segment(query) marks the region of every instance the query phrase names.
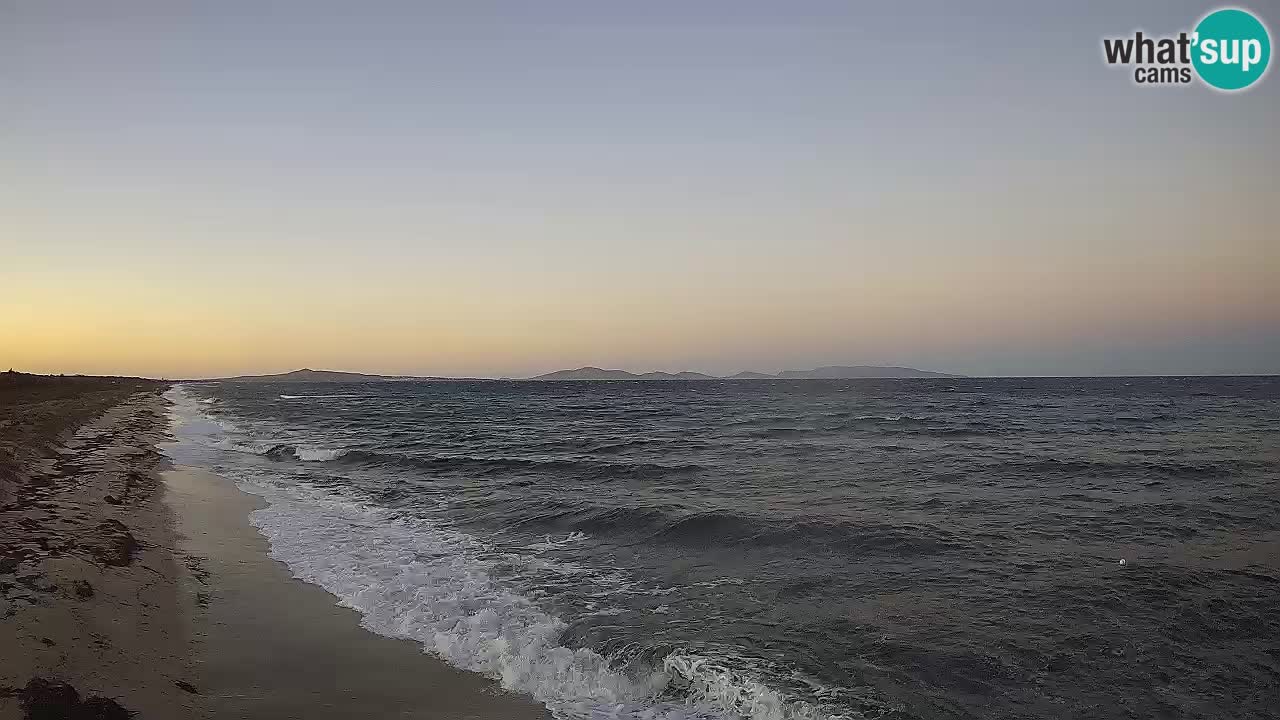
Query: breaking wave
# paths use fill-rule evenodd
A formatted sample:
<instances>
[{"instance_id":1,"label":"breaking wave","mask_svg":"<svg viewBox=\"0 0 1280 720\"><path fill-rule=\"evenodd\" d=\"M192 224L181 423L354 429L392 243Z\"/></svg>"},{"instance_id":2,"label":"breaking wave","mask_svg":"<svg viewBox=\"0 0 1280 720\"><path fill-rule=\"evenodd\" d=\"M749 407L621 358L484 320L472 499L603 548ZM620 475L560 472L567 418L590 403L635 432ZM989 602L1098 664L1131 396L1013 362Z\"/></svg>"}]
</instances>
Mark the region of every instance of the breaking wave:
<instances>
[{"instance_id":1,"label":"breaking wave","mask_svg":"<svg viewBox=\"0 0 1280 720\"><path fill-rule=\"evenodd\" d=\"M482 540L425 518L408 515L335 492L297 484L254 467L220 467L244 491L264 498L266 506L251 513L250 522L269 540L270 556L285 563L294 577L318 585L361 614L363 627L383 636L413 640L452 665L496 679L506 689L527 694L545 705L557 719L574 720L614 718L630 720L835 720L850 716L830 714L771 688L728 659L678 649L648 664L624 653L608 657L586 647L565 647L560 640L568 624L501 580L501 570L514 564L541 565L548 561L532 555L516 560L508 553L494 553ZM206 416L180 388L172 390L174 431L180 442L192 442L205 448L304 461L336 461L358 454L340 449L302 448L294 445L235 442L221 433L227 426ZM561 542L575 542L586 536L572 532Z\"/></svg>"}]
</instances>

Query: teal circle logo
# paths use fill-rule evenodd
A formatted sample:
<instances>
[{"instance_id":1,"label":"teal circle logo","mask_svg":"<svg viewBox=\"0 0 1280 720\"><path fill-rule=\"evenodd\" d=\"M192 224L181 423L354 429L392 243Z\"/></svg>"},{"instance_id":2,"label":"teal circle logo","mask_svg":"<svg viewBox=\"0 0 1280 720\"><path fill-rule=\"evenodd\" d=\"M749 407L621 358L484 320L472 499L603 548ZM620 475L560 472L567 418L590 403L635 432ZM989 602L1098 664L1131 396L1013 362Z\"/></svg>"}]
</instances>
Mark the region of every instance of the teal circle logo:
<instances>
[{"instance_id":1,"label":"teal circle logo","mask_svg":"<svg viewBox=\"0 0 1280 720\"><path fill-rule=\"evenodd\" d=\"M1253 84L1263 76L1269 64L1271 45L1268 31L1261 21L1247 11L1231 8L1216 10L1204 17L1196 27L1193 42L1192 64L1203 81L1214 88L1227 91L1241 90Z\"/></svg>"}]
</instances>

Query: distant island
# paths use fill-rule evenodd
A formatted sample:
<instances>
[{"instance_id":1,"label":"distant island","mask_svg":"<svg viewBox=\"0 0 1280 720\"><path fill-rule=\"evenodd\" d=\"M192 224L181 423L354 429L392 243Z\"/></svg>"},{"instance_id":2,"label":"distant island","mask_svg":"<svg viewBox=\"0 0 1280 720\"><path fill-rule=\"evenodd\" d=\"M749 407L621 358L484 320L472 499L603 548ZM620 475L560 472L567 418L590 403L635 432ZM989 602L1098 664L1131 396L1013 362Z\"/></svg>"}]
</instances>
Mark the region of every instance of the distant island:
<instances>
[{"instance_id":1,"label":"distant island","mask_svg":"<svg viewBox=\"0 0 1280 720\"><path fill-rule=\"evenodd\" d=\"M907 367L887 366L825 366L807 370L784 370L776 375L781 379L846 379L869 378L952 378L963 377L962 375L922 370Z\"/></svg>"},{"instance_id":2,"label":"distant island","mask_svg":"<svg viewBox=\"0 0 1280 720\"><path fill-rule=\"evenodd\" d=\"M289 372L274 374L248 375L214 379L226 382L357 382L395 380L402 378L388 376L348 372L317 370L306 368Z\"/></svg>"},{"instance_id":3,"label":"distant island","mask_svg":"<svg viewBox=\"0 0 1280 720\"><path fill-rule=\"evenodd\" d=\"M583 367L577 369L561 370L529 378L531 380L683 380L715 380L720 378L706 374L686 371L677 373L653 372L638 374L616 369L608 370L595 367Z\"/></svg>"},{"instance_id":4,"label":"distant island","mask_svg":"<svg viewBox=\"0 0 1280 720\"><path fill-rule=\"evenodd\" d=\"M717 376L689 371L671 373L658 371L637 373L616 369L589 367L556 371L529 378L513 378L517 380L550 381L606 380L648 380L661 381L674 380L697 381L726 380L832 379L885 378L951 378L963 376L904 367L882 366L827 366L804 370L784 370L775 374L747 371L728 376ZM489 378L473 378L426 376L395 376L303 368L285 373L214 378L207 381L253 383L329 383L484 380Z\"/></svg>"},{"instance_id":5,"label":"distant island","mask_svg":"<svg viewBox=\"0 0 1280 720\"><path fill-rule=\"evenodd\" d=\"M638 374L622 370L585 367L569 370L562 370L536 376L528 379L541 381L582 380L736 380L897 378L946 378L963 377L959 375L928 371L905 367L883 366L824 366L805 370L784 370L776 374L747 371L723 377L688 371L675 373L649 372Z\"/></svg>"},{"instance_id":6,"label":"distant island","mask_svg":"<svg viewBox=\"0 0 1280 720\"><path fill-rule=\"evenodd\" d=\"M306 368L278 374L250 375L210 379L210 381L256 383L340 383L427 380L451 380L472 378L455 378L381 375L339 371L317 370Z\"/></svg>"}]
</instances>

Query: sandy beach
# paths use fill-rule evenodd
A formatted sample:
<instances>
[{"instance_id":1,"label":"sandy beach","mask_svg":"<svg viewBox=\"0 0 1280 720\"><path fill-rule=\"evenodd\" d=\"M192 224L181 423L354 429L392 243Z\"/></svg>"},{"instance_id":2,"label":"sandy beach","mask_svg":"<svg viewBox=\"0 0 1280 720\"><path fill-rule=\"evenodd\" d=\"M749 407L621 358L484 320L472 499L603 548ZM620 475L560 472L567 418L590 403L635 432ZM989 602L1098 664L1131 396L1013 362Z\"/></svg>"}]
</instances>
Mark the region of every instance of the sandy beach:
<instances>
[{"instance_id":1,"label":"sandy beach","mask_svg":"<svg viewBox=\"0 0 1280 720\"><path fill-rule=\"evenodd\" d=\"M116 379L61 379L6 375L0 379L0 614L0 718L35 717L180 717L192 715L195 705L189 626L184 621L171 518L156 471L164 460L154 447L166 428L162 383Z\"/></svg>"},{"instance_id":2,"label":"sandy beach","mask_svg":"<svg viewBox=\"0 0 1280 720\"><path fill-rule=\"evenodd\" d=\"M117 379L59 379L9 375L0 388L0 718L302 718L541 718L547 712L531 700L504 692L493 681L451 667L425 654L418 643L377 636L361 628L357 612L341 608L323 589L292 579L284 566L268 557L266 542L246 521L256 501L226 480L193 468L173 468L156 448L168 428L163 383Z\"/></svg>"}]
</instances>

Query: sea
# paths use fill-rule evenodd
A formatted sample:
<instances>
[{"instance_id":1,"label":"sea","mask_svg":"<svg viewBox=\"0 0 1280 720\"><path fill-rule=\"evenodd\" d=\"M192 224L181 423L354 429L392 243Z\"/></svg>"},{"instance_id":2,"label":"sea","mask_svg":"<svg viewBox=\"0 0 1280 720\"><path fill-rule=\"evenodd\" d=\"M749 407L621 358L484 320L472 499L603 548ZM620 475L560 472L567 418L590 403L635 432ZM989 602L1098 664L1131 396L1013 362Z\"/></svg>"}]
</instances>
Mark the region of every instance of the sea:
<instances>
[{"instance_id":1,"label":"sea","mask_svg":"<svg viewBox=\"0 0 1280 720\"><path fill-rule=\"evenodd\" d=\"M293 576L326 589L376 634L410 639L451 665L487 675L543 704L558 718L773 720L832 718L1274 718L1280 707L1280 377L1160 377L748 381L382 382L347 384L187 383L170 390L174 441L164 449L175 462L213 470L265 503L249 518Z\"/></svg>"}]
</instances>

